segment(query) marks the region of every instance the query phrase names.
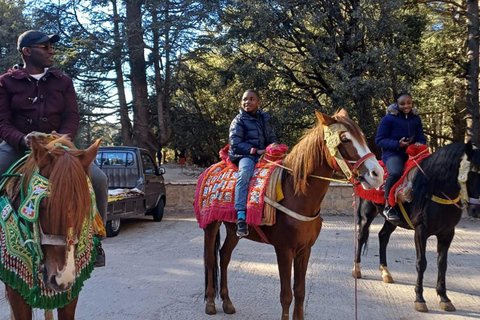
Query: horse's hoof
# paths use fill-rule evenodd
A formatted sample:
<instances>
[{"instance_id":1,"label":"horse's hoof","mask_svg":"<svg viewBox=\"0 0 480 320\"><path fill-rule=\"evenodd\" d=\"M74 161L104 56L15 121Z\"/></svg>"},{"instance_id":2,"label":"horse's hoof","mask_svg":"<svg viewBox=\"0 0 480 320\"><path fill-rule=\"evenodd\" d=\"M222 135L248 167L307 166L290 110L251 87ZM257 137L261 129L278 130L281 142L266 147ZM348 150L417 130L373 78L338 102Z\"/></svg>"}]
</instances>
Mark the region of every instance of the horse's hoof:
<instances>
[{"instance_id":1,"label":"horse's hoof","mask_svg":"<svg viewBox=\"0 0 480 320\"><path fill-rule=\"evenodd\" d=\"M382 278L383 282L388 283L394 283L394 281L391 275L386 275L382 276Z\"/></svg>"},{"instance_id":2,"label":"horse's hoof","mask_svg":"<svg viewBox=\"0 0 480 320\"><path fill-rule=\"evenodd\" d=\"M236 311L234 307L232 302L230 301L224 301L223 304L223 310L225 314L234 314Z\"/></svg>"},{"instance_id":3,"label":"horse's hoof","mask_svg":"<svg viewBox=\"0 0 480 320\"><path fill-rule=\"evenodd\" d=\"M415 310L419 312L427 312L429 311L427 306L425 302L415 302L414 304L415 306Z\"/></svg>"},{"instance_id":4,"label":"horse's hoof","mask_svg":"<svg viewBox=\"0 0 480 320\"><path fill-rule=\"evenodd\" d=\"M388 269L388 267L380 265L380 269L382 272L382 278L383 282L388 283L394 283L393 279Z\"/></svg>"},{"instance_id":5,"label":"horse's hoof","mask_svg":"<svg viewBox=\"0 0 480 320\"><path fill-rule=\"evenodd\" d=\"M215 315L217 313L216 309L215 304L214 302L207 302L206 304L205 313L209 315Z\"/></svg>"},{"instance_id":6,"label":"horse's hoof","mask_svg":"<svg viewBox=\"0 0 480 320\"><path fill-rule=\"evenodd\" d=\"M360 270L357 270L353 269L352 272L352 277L358 279L362 278L362 275Z\"/></svg>"},{"instance_id":7,"label":"horse's hoof","mask_svg":"<svg viewBox=\"0 0 480 320\"><path fill-rule=\"evenodd\" d=\"M456 311L456 309L452 303L450 302L440 302L439 304L441 309L444 311L452 311L450 312Z\"/></svg>"},{"instance_id":8,"label":"horse's hoof","mask_svg":"<svg viewBox=\"0 0 480 320\"><path fill-rule=\"evenodd\" d=\"M358 279L362 278L361 269L360 270L360 265L359 263L355 263L355 265L353 269L352 270L352 277Z\"/></svg>"}]
</instances>

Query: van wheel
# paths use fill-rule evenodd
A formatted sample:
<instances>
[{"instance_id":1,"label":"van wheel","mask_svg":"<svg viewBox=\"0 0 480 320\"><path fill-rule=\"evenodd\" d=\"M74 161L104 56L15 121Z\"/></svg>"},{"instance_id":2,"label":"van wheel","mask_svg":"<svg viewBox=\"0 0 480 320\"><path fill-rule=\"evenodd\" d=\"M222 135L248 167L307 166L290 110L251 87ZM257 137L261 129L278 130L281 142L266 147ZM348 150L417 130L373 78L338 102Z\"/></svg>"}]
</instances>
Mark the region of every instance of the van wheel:
<instances>
[{"instance_id":1,"label":"van wheel","mask_svg":"<svg viewBox=\"0 0 480 320\"><path fill-rule=\"evenodd\" d=\"M121 223L121 219L119 218L117 219L115 219L107 221L106 228L106 232L108 237L114 237L118 235L120 231Z\"/></svg>"},{"instance_id":2,"label":"van wheel","mask_svg":"<svg viewBox=\"0 0 480 320\"><path fill-rule=\"evenodd\" d=\"M165 205L164 200L165 199L161 198L158 203L156 207L154 208L152 212L153 220L159 222L163 219L164 211L164 207Z\"/></svg>"}]
</instances>

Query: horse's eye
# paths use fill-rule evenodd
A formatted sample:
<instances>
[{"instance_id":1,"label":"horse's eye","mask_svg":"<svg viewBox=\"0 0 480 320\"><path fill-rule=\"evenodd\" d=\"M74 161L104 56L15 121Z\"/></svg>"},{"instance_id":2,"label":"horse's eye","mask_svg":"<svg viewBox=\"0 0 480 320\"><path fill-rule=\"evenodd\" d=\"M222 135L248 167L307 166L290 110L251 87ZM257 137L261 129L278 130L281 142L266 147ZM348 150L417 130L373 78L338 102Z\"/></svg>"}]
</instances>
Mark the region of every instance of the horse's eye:
<instances>
[{"instance_id":1,"label":"horse's eye","mask_svg":"<svg viewBox=\"0 0 480 320\"><path fill-rule=\"evenodd\" d=\"M340 139L342 143L347 143L351 141L347 136L346 133L343 133L340 135Z\"/></svg>"}]
</instances>

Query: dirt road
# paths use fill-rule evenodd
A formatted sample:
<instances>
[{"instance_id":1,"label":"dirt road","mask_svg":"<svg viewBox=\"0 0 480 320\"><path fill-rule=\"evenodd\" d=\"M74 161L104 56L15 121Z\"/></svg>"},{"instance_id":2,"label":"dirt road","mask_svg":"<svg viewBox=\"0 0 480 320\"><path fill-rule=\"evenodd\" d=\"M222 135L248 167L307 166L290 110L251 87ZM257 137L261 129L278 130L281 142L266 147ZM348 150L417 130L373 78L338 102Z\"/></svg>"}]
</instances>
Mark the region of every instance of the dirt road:
<instances>
[{"instance_id":1,"label":"dirt road","mask_svg":"<svg viewBox=\"0 0 480 320\"><path fill-rule=\"evenodd\" d=\"M273 247L241 239L232 259L229 276L231 298L237 310L235 315L225 315L221 309L221 302L217 301L218 315L208 316L204 314L203 230L199 229L192 212L166 212L163 222L157 223L147 218L127 221L118 237L105 239L104 245L107 255L107 266L94 271L81 293L77 309L77 320L101 319L106 320L171 320L279 319L281 312L279 300L279 284L277 266ZM364 278L357 282L357 306L355 306L355 280L350 276L353 264L354 238L353 217L325 216L323 229L312 251L307 277L307 293L305 305L305 318L312 320L325 319L329 320L366 319L480 319L480 220L461 219L450 251L447 275L447 286L450 298L458 310L454 314L440 311L435 291L436 279L436 239L430 238L427 248L428 266L425 277L425 298L430 311L427 315L413 311L414 287L416 277L413 231L399 230L392 235L389 250L389 268L396 282L392 284L382 283L378 266L378 241L376 235L383 221L379 217L373 224L368 253L363 257L362 268ZM0 319L8 319L8 308L2 296L0 300ZM42 312L36 311L37 319L43 319Z\"/></svg>"}]
</instances>

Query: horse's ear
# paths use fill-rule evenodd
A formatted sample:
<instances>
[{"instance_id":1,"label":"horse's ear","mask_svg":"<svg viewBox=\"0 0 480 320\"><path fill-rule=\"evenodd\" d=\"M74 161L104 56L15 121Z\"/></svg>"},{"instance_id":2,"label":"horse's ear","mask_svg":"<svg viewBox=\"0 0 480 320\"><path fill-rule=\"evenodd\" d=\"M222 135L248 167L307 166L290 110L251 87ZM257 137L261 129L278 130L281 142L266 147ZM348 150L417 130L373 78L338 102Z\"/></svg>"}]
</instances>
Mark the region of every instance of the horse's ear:
<instances>
[{"instance_id":1,"label":"horse's ear","mask_svg":"<svg viewBox=\"0 0 480 320\"><path fill-rule=\"evenodd\" d=\"M33 158L34 158L35 162L39 168L42 168L49 164L52 160L52 156L48 153L48 151L43 144L39 142L35 136L30 137L30 146ZM44 140L41 137L40 140Z\"/></svg>"},{"instance_id":2,"label":"horse's ear","mask_svg":"<svg viewBox=\"0 0 480 320\"><path fill-rule=\"evenodd\" d=\"M342 117L346 117L349 118L348 112L344 109L343 108L337 112L337 116L338 115Z\"/></svg>"},{"instance_id":3,"label":"horse's ear","mask_svg":"<svg viewBox=\"0 0 480 320\"><path fill-rule=\"evenodd\" d=\"M474 147L472 143L470 142L472 141L468 141L465 146L465 153L467 156L468 160L471 160L473 156L473 149Z\"/></svg>"},{"instance_id":4,"label":"horse's ear","mask_svg":"<svg viewBox=\"0 0 480 320\"><path fill-rule=\"evenodd\" d=\"M334 119L327 115L326 115L315 109L315 113L317 118L318 119L320 124L322 124L327 125L327 126L336 122Z\"/></svg>"},{"instance_id":5,"label":"horse's ear","mask_svg":"<svg viewBox=\"0 0 480 320\"><path fill-rule=\"evenodd\" d=\"M85 150L84 155L80 156L80 160L82 164L85 169L89 168L90 164L92 163L96 156L102 139L97 139L89 148Z\"/></svg>"}]
</instances>

